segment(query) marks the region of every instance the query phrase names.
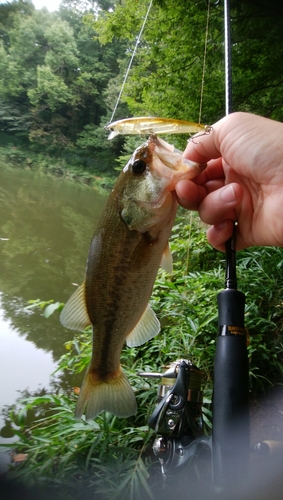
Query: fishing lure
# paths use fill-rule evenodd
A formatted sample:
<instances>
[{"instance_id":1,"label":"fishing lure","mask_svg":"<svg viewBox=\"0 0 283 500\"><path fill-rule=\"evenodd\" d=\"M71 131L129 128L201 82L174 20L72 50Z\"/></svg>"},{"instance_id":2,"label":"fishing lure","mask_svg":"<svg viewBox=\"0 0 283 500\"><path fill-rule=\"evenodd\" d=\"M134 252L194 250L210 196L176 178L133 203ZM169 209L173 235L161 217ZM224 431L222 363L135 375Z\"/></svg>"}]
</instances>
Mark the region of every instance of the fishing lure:
<instances>
[{"instance_id":1,"label":"fishing lure","mask_svg":"<svg viewBox=\"0 0 283 500\"><path fill-rule=\"evenodd\" d=\"M194 134L199 133L202 135L210 132L211 127L197 123L180 120L156 117L134 117L119 120L106 125L105 128L110 131L109 140L119 135L150 134Z\"/></svg>"}]
</instances>

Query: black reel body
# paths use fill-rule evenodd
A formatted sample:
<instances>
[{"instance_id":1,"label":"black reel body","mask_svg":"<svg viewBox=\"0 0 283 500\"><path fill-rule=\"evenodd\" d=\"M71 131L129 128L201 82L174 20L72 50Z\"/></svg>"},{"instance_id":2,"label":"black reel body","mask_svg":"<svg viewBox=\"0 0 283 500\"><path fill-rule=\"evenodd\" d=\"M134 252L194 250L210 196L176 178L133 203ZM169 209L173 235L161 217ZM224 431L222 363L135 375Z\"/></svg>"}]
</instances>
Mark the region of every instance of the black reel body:
<instances>
[{"instance_id":1,"label":"black reel body","mask_svg":"<svg viewBox=\"0 0 283 500\"><path fill-rule=\"evenodd\" d=\"M158 389L158 403L149 420L149 426L159 435L155 440L153 446L153 451L160 461L163 474L167 474L184 465L188 466L189 460L193 465L196 452L201 442L205 439L203 435L203 427L202 408L203 394L201 390L202 371L187 360L182 359L171 363L163 374L146 372L140 373L141 376L152 378L161 378L161 382Z\"/></svg>"}]
</instances>

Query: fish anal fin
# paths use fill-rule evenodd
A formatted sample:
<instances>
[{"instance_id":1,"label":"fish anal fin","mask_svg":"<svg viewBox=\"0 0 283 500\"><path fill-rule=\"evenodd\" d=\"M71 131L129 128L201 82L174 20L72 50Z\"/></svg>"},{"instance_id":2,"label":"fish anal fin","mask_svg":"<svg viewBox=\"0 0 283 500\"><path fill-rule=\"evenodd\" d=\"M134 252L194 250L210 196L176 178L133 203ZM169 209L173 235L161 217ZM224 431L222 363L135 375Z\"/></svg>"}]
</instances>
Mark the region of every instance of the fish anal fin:
<instances>
[{"instance_id":1,"label":"fish anal fin","mask_svg":"<svg viewBox=\"0 0 283 500\"><path fill-rule=\"evenodd\" d=\"M158 334L160 330L160 324L154 312L148 304L142 316L139 321L135 327L127 337L126 342L129 347L133 347L138 346L143 344Z\"/></svg>"},{"instance_id":2,"label":"fish anal fin","mask_svg":"<svg viewBox=\"0 0 283 500\"><path fill-rule=\"evenodd\" d=\"M86 404L86 419L88 420L93 419L104 410L119 417L128 417L135 414L137 410L136 398L133 390L127 378L120 367L119 368L118 372L104 380L95 375L90 368L87 370L79 396L75 411L75 418L79 419L82 417Z\"/></svg>"},{"instance_id":3,"label":"fish anal fin","mask_svg":"<svg viewBox=\"0 0 283 500\"><path fill-rule=\"evenodd\" d=\"M89 318L85 302L85 282L83 282L76 290L71 296L68 300L63 309L60 316L60 320L63 326L75 330L82 330L91 324L90 318Z\"/></svg>"},{"instance_id":4,"label":"fish anal fin","mask_svg":"<svg viewBox=\"0 0 283 500\"><path fill-rule=\"evenodd\" d=\"M164 269L167 273L172 274L173 270L173 266L172 255L170 249L168 241L163 252L160 266Z\"/></svg>"}]
</instances>

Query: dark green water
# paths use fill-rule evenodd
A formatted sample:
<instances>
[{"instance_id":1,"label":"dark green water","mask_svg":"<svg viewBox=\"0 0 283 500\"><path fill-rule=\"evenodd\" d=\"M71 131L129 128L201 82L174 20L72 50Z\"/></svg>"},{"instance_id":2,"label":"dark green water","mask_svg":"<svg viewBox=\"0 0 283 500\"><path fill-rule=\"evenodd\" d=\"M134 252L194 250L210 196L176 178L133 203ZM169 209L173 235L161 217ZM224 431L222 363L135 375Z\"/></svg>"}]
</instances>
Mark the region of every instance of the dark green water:
<instances>
[{"instance_id":1,"label":"dark green water","mask_svg":"<svg viewBox=\"0 0 283 500\"><path fill-rule=\"evenodd\" d=\"M51 373L56 369L59 357L65 352L64 343L73 337L73 332L62 327L57 312L47 320L39 310L29 311L24 310L30 299L51 300L65 302L83 278L89 243L93 232L106 200L106 196L87 186L21 169L12 169L0 164L0 363L1 390L0 395L0 409L12 405L24 391L31 393L44 388L48 390L52 382ZM66 388L75 382L64 375L59 376L59 383ZM0 429L5 422L0 414Z\"/></svg>"}]
</instances>

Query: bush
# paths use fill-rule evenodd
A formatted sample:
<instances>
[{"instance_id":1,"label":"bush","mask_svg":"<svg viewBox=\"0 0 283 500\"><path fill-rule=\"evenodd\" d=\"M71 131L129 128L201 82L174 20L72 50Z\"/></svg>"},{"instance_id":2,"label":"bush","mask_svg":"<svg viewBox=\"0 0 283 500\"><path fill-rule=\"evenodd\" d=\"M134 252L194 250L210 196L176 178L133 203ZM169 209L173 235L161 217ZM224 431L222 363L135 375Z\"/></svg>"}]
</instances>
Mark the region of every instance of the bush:
<instances>
[{"instance_id":1,"label":"bush","mask_svg":"<svg viewBox=\"0 0 283 500\"><path fill-rule=\"evenodd\" d=\"M31 484L41 480L64 485L66 494L75 488L79 499L82 484L92 489L95 494L103 494L103 499L122 499L153 498L148 481L155 460L151 452L153 433L147 428L147 421L156 403L156 383L141 378L136 374L140 371L161 371L165 365L179 358L187 358L204 371L203 387L208 401L212 390L214 352L217 330L217 316L216 295L224 288L225 268L224 255L213 250L206 241L205 230L197 218L191 214L182 212L173 230L171 245L174 261L174 273L170 277L160 269L151 298L151 305L161 320L162 332L142 347L123 349L121 360L124 369L136 393L139 408L136 416L128 419L120 419L106 413L100 414L95 421L75 421L73 415L77 396L73 391L68 394L47 394L26 398L21 405L10 410L9 418L15 433L18 437L17 452L27 453L27 460L12 473L17 477L23 477ZM249 347L251 391L255 394L282 375L282 324L283 320L282 297L283 281L281 270L283 263L283 249L267 247L250 249L239 252L237 259L238 288L246 294L246 325L252 339ZM79 373L88 365L91 354L91 332L82 332L66 343L66 353L61 359L59 369ZM63 305L58 303L51 306L48 300L46 316ZM33 411L32 420L28 414Z\"/></svg>"}]
</instances>

